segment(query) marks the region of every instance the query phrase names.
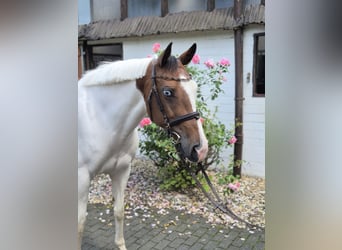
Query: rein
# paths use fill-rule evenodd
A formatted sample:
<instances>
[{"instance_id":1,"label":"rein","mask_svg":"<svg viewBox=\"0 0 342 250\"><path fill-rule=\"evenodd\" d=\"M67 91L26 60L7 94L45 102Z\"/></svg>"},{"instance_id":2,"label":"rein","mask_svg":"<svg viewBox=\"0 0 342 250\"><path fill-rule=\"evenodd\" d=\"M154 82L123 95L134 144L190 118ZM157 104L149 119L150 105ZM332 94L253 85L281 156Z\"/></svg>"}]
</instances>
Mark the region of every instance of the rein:
<instances>
[{"instance_id":1,"label":"rein","mask_svg":"<svg viewBox=\"0 0 342 250\"><path fill-rule=\"evenodd\" d=\"M198 120L200 116L199 112L195 111L184 115L179 116L171 120L168 117L166 113L157 88L157 84L156 79L162 79L171 81L188 81L192 78L178 78L159 76L156 75L155 65L153 62L152 69L152 74L151 78L152 82L152 86L148 97L148 102L151 119L152 120L153 120L152 107L152 96L155 96L159 109L163 116L165 126L169 136L173 138L177 144L178 142L179 144L181 136L176 132L177 131L172 130L172 127L180 124L186 121L194 119Z\"/></svg>"},{"instance_id":2,"label":"rein","mask_svg":"<svg viewBox=\"0 0 342 250\"><path fill-rule=\"evenodd\" d=\"M199 169L196 169L196 174L195 171L191 168L190 163L189 163L181 157L181 160L185 168L195 181L197 186L203 193L214 206L214 209L218 209L232 218L243 223L248 227L252 229L253 228L261 230L265 229L257 225L252 224L235 214L228 206L227 201L224 205L224 203L219 196L216 190L212 184L202 164L198 162L198 165ZM197 172L201 171L212 193L212 194L207 191L203 186L203 185L200 181L197 176Z\"/></svg>"}]
</instances>

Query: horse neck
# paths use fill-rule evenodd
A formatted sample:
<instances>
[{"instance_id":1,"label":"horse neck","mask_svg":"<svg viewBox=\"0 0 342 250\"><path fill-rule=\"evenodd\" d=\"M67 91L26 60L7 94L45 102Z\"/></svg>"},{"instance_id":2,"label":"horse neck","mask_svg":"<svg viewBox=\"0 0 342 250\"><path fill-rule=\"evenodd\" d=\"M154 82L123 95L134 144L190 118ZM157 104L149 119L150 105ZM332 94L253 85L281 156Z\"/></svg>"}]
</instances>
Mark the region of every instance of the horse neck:
<instances>
[{"instance_id":1,"label":"horse neck","mask_svg":"<svg viewBox=\"0 0 342 250\"><path fill-rule=\"evenodd\" d=\"M136 81L128 81L123 83L104 86L93 86L89 87L85 86L79 86L79 108L82 112L81 117L83 119L87 119L89 124L96 124L97 130L106 131L105 133L109 136L115 135L115 140L124 140L126 136L130 136L146 113L145 103L142 95L136 87Z\"/></svg>"},{"instance_id":2,"label":"horse neck","mask_svg":"<svg viewBox=\"0 0 342 250\"><path fill-rule=\"evenodd\" d=\"M143 59L133 59L104 64L96 69L88 71L79 82L79 94L83 92L86 99L82 101L83 98L79 98L79 102L81 100L81 105L88 105L92 106L93 110L100 114L94 114L95 119L99 119L99 125L106 129L115 131L120 129L125 134L129 133L136 128L139 122L146 113L145 106L142 95L136 87L136 79L143 77L152 59L150 58ZM86 114L88 108L82 108Z\"/></svg>"}]
</instances>

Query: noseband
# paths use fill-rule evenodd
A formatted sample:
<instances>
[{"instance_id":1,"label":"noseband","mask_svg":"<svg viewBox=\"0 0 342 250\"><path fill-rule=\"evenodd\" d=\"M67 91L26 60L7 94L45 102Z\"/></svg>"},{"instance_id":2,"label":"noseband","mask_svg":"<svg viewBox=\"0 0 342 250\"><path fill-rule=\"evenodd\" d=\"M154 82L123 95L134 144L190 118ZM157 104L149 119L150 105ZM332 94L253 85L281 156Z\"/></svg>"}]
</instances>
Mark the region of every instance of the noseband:
<instances>
[{"instance_id":1,"label":"noseband","mask_svg":"<svg viewBox=\"0 0 342 250\"><path fill-rule=\"evenodd\" d=\"M161 100L157 87L156 79L158 78L160 79L176 81L180 82L181 80L187 81L191 80L191 78L187 78L183 79L179 78L173 78L161 76L156 76L155 69L155 65L153 62L152 67L152 77L151 75L152 85L151 90L148 97L148 103L150 112L151 120L153 120L152 113L152 96L154 95L157 101L157 102L159 109L163 116L165 126L169 136L173 139L175 144L179 144L180 142L181 137L177 132L172 129L172 127L180 124L184 122L193 119L199 120L200 115L197 111L193 112L183 115L177 117L171 120L168 117L165 111L164 106Z\"/></svg>"}]
</instances>

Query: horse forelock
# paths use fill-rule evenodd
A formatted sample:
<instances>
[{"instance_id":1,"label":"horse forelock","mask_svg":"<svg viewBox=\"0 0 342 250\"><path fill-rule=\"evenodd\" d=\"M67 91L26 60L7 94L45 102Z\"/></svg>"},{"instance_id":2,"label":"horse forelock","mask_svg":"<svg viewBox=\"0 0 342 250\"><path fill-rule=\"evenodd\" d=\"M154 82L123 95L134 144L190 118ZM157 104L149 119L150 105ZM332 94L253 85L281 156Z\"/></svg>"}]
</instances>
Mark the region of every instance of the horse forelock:
<instances>
[{"instance_id":1,"label":"horse forelock","mask_svg":"<svg viewBox=\"0 0 342 250\"><path fill-rule=\"evenodd\" d=\"M175 72L178 68L178 64L177 59L175 56L170 56L167 60L165 66L164 64L163 68L171 72Z\"/></svg>"},{"instance_id":2,"label":"horse forelock","mask_svg":"<svg viewBox=\"0 0 342 250\"><path fill-rule=\"evenodd\" d=\"M87 72L79 81L79 85L86 86L106 85L117 84L123 82L134 80L141 78L145 76L148 66L152 59L150 58L145 58L143 59L131 59L122 61L108 62L104 62L94 69Z\"/></svg>"}]
</instances>

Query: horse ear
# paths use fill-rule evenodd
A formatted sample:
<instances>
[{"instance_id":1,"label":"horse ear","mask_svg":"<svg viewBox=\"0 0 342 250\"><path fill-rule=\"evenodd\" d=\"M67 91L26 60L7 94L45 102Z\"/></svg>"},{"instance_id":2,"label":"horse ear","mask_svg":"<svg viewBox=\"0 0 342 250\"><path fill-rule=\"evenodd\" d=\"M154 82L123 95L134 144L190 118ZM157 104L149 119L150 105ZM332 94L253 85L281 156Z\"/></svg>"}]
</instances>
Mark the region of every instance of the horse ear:
<instances>
[{"instance_id":1,"label":"horse ear","mask_svg":"<svg viewBox=\"0 0 342 250\"><path fill-rule=\"evenodd\" d=\"M160 66L161 67L165 66L166 63L171 54L172 43L171 41L167 47L158 58L158 62Z\"/></svg>"},{"instance_id":2,"label":"horse ear","mask_svg":"<svg viewBox=\"0 0 342 250\"><path fill-rule=\"evenodd\" d=\"M190 48L181 55L179 56L179 60L181 61L183 65L185 65L189 64L195 54L197 46L195 42Z\"/></svg>"}]
</instances>

